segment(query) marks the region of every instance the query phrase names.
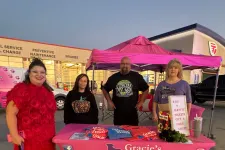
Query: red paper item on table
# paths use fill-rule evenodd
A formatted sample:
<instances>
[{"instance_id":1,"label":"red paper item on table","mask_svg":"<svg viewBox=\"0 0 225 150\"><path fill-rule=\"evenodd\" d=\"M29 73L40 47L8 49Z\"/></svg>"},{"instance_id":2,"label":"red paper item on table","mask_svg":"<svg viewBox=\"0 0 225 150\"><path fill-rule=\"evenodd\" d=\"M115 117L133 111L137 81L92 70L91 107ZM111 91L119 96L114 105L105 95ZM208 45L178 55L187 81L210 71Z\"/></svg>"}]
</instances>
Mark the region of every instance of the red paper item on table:
<instances>
[{"instance_id":1,"label":"red paper item on table","mask_svg":"<svg viewBox=\"0 0 225 150\"><path fill-rule=\"evenodd\" d=\"M144 140L158 139L157 133L155 131L151 131L150 129L146 127L134 126L129 126L125 125L120 127L126 130L129 130L131 133L133 137L131 138L126 138L125 140L131 141Z\"/></svg>"},{"instance_id":2,"label":"red paper item on table","mask_svg":"<svg viewBox=\"0 0 225 150\"><path fill-rule=\"evenodd\" d=\"M86 130L86 134L88 135L91 134L92 136L92 138L97 139L106 139L107 137L108 130L104 128L100 127L93 127L89 130Z\"/></svg>"},{"instance_id":3,"label":"red paper item on table","mask_svg":"<svg viewBox=\"0 0 225 150\"><path fill-rule=\"evenodd\" d=\"M171 128L171 117L169 112L164 111L160 111L159 113L158 128L158 133L161 133L163 129L164 130L167 130Z\"/></svg>"}]
</instances>

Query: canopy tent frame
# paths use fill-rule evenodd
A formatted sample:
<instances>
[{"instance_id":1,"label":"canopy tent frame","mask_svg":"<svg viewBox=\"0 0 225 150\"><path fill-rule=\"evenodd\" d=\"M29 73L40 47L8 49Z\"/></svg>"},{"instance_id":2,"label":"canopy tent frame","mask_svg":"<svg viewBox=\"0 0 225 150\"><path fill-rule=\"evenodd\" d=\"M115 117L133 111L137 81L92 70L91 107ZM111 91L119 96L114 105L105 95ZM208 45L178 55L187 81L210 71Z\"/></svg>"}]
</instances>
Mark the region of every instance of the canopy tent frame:
<instances>
[{"instance_id":1,"label":"canopy tent frame","mask_svg":"<svg viewBox=\"0 0 225 150\"><path fill-rule=\"evenodd\" d=\"M180 60L183 65L183 69L186 70L202 69L209 68L217 68L217 78L216 78L213 102L210 121L208 137L214 137L212 133L213 118L216 96L218 83L219 73L219 68L221 65L222 58L218 56L209 56L197 55L181 53L171 52L151 42L143 36L138 36L107 49L102 51L95 49L93 50L89 59L87 63L86 68L88 70L92 69L93 73L92 79L94 82L94 70L114 70L119 68L120 61L124 56L128 57L132 60L132 64L133 70L142 71L147 70L151 70L155 71L155 84L156 82L156 72L163 72L167 64L171 59L176 58ZM154 89L157 87L155 85Z\"/></svg>"},{"instance_id":2,"label":"canopy tent frame","mask_svg":"<svg viewBox=\"0 0 225 150\"><path fill-rule=\"evenodd\" d=\"M214 134L213 133L213 121L214 111L216 100L217 90L218 86L219 74L220 69L218 68L217 70L215 84L214 93L213 98L213 102L211 110L210 125L209 126L208 137L207 135L208 138L215 139L216 138Z\"/></svg>"},{"instance_id":3,"label":"canopy tent frame","mask_svg":"<svg viewBox=\"0 0 225 150\"><path fill-rule=\"evenodd\" d=\"M213 139L215 139L215 135L211 132L213 132L213 122L214 112L216 100L216 97L218 84L220 67L218 67L216 77L214 92L213 98L213 102L211 110L211 114L209 128L207 137ZM93 91L94 84L94 80L95 70L97 63L92 63L92 86L91 90ZM154 89L156 89L156 82L155 83ZM147 64L143 66L151 65L152 64ZM191 66L185 66L186 68ZM156 76L156 70L155 72L155 78ZM140 65L139 67L141 67ZM155 80L156 81L156 77Z\"/></svg>"}]
</instances>

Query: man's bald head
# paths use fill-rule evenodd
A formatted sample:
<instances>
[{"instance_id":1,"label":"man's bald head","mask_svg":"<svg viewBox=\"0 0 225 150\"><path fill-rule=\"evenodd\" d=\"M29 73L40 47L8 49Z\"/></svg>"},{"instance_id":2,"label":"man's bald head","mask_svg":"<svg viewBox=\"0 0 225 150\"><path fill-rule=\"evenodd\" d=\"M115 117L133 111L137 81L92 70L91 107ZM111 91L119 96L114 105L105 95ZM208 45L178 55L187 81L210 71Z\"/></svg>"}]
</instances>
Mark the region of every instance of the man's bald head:
<instances>
[{"instance_id":1,"label":"man's bald head","mask_svg":"<svg viewBox=\"0 0 225 150\"><path fill-rule=\"evenodd\" d=\"M130 63L130 58L126 56L121 59L121 63L125 61L129 61Z\"/></svg>"},{"instance_id":2,"label":"man's bald head","mask_svg":"<svg viewBox=\"0 0 225 150\"><path fill-rule=\"evenodd\" d=\"M120 66L120 70L122 74L128 74L130 72L131 68L131 62L129 57L123 57L121 60Z\"/></svg>"}]
</instances>

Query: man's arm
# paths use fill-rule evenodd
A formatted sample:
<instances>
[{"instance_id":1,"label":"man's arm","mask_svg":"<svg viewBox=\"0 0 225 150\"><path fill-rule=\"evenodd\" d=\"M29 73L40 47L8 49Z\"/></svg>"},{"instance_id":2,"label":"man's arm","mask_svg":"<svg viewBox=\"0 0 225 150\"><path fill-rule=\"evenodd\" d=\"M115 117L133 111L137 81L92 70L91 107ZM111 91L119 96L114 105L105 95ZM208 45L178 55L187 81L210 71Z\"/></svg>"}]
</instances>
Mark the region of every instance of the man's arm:
<instances>
[{"instance_id":1,"label":"man's arm","mask_svg":"<svg viewBox=\"0 0 225 150\"><path fill-rule=\"evenodd\" d=\"M107 92L104 88L103 86L102 90L103 94L107 101L112 101L111 97L110 96L109 92Z\"/></svg>"},{"instance_id":2,"label":"man's arm","mask_svg":"<svg viewBox=\"0 0 225 150\"><path fill-rule=\"evenodd\" d=\"M137 105L138 110L143 104L146 98L149 93L149 87L145 80L144 79L142 75L138 74L138 87L139 91L142 91L143 92L141 98L140 96L140 100L138 104Z\"/></svg>"},{"instance_id":3,"label":"man's arm","mask_svg":"<svg viewBox=\"0 0 225 150\"><path fill-rule=\"evenodd\" d=\"M102 91L104 96L109 104L115 109L116 108L111 98L109 93L113 88L113 83L112 76L110 77L109 78L104 86L103 85Z\"/></svg>"}]
</instances>

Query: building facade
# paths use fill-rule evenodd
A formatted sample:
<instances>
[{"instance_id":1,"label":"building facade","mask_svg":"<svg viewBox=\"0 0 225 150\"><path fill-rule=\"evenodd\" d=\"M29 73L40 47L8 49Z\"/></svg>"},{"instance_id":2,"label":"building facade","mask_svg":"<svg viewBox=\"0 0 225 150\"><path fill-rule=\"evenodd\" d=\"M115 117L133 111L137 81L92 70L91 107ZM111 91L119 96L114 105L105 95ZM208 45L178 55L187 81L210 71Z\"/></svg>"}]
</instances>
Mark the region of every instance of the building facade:
<instances>
[{"instance_id":1,"label":"building facade","mask_svg":"<svg viewBox=\"0 0 225 150\"><path fill-rule=\"evenodd\" d=\"M193 54L203 55L214 56L221 56L222 58L222 64L220 70L220 74L225 74L225 39L213 31L201 25L197 24L193 24L193 25L188 26L178 29L162 34L149 38L149 40L162 47L169 50L179 50L184 53ZM198 83L200 82L209 75L212 73L208 72L199 69L198 70L188 71L184 71L184 79L190 83Z\"/></svg>"},{"instance_id":2,"label":"building facade","mask_svg":"<svg viewBox=\"0 0 225 150\"><path fill-rule=\"evenodd\" d=\"M57 45L50 44L31 41L27 41L18 39L14 39L2 37L0 37L0 66L5 66L21 68L28 68L32 57L37 57L42 59L46 66L47 70L47 80L51 85L55 86L60 83L68 87L68 90L72 89L76 78L80 73L86 73L85 68L87 60L91 54L91 50L87 49ZM95 71L95 79L98 85L100 85L100 82L104 80L104 78L109 78L103 75L105 74L108 75L103 71ZM87 73L92 80L92 72L88 71Z\"/></svg>"},{"instance_id":3,"label":"building facade","mask_svg":"<svg viewBox=\"0 0 225 150\"><path fill-rule=\"evenodd\" d=\"M92 70L86 72L85 67L92 50L73 47L36 42L10 38L0 37L0 66L5 66L23 68L28 68L32 57L38 57L42 59L45 64L47 68L47 79L50 84L54 86L59 85L56 83L60 83L67 86L69 90L73 88L76 77L81 73L87 73L91 81L92 79ZM209 29L205 27L198 24L194 24L189 26L178 29L162 34L149 38L149 40L162 47L168 50L192 54L199 54L213 56L222 56L222 64L220 70L220 74L225 74L225 39L216 33ZM209 75L209 73L202 70L194 70L192 71L184 71L184 79L190 83L197 83L201 81ZM165 79L165 73L157 73L155 77L154 71L143 71L141 73L149 84L151 89L153 88L156 80L156 84ZM98 85L98 89L100 89L100 85L102 81L105 82L115 71L96 70L94 74L94 79ZM102 90L97 90L98 94Z\"/></svg>"}]
</instances>

